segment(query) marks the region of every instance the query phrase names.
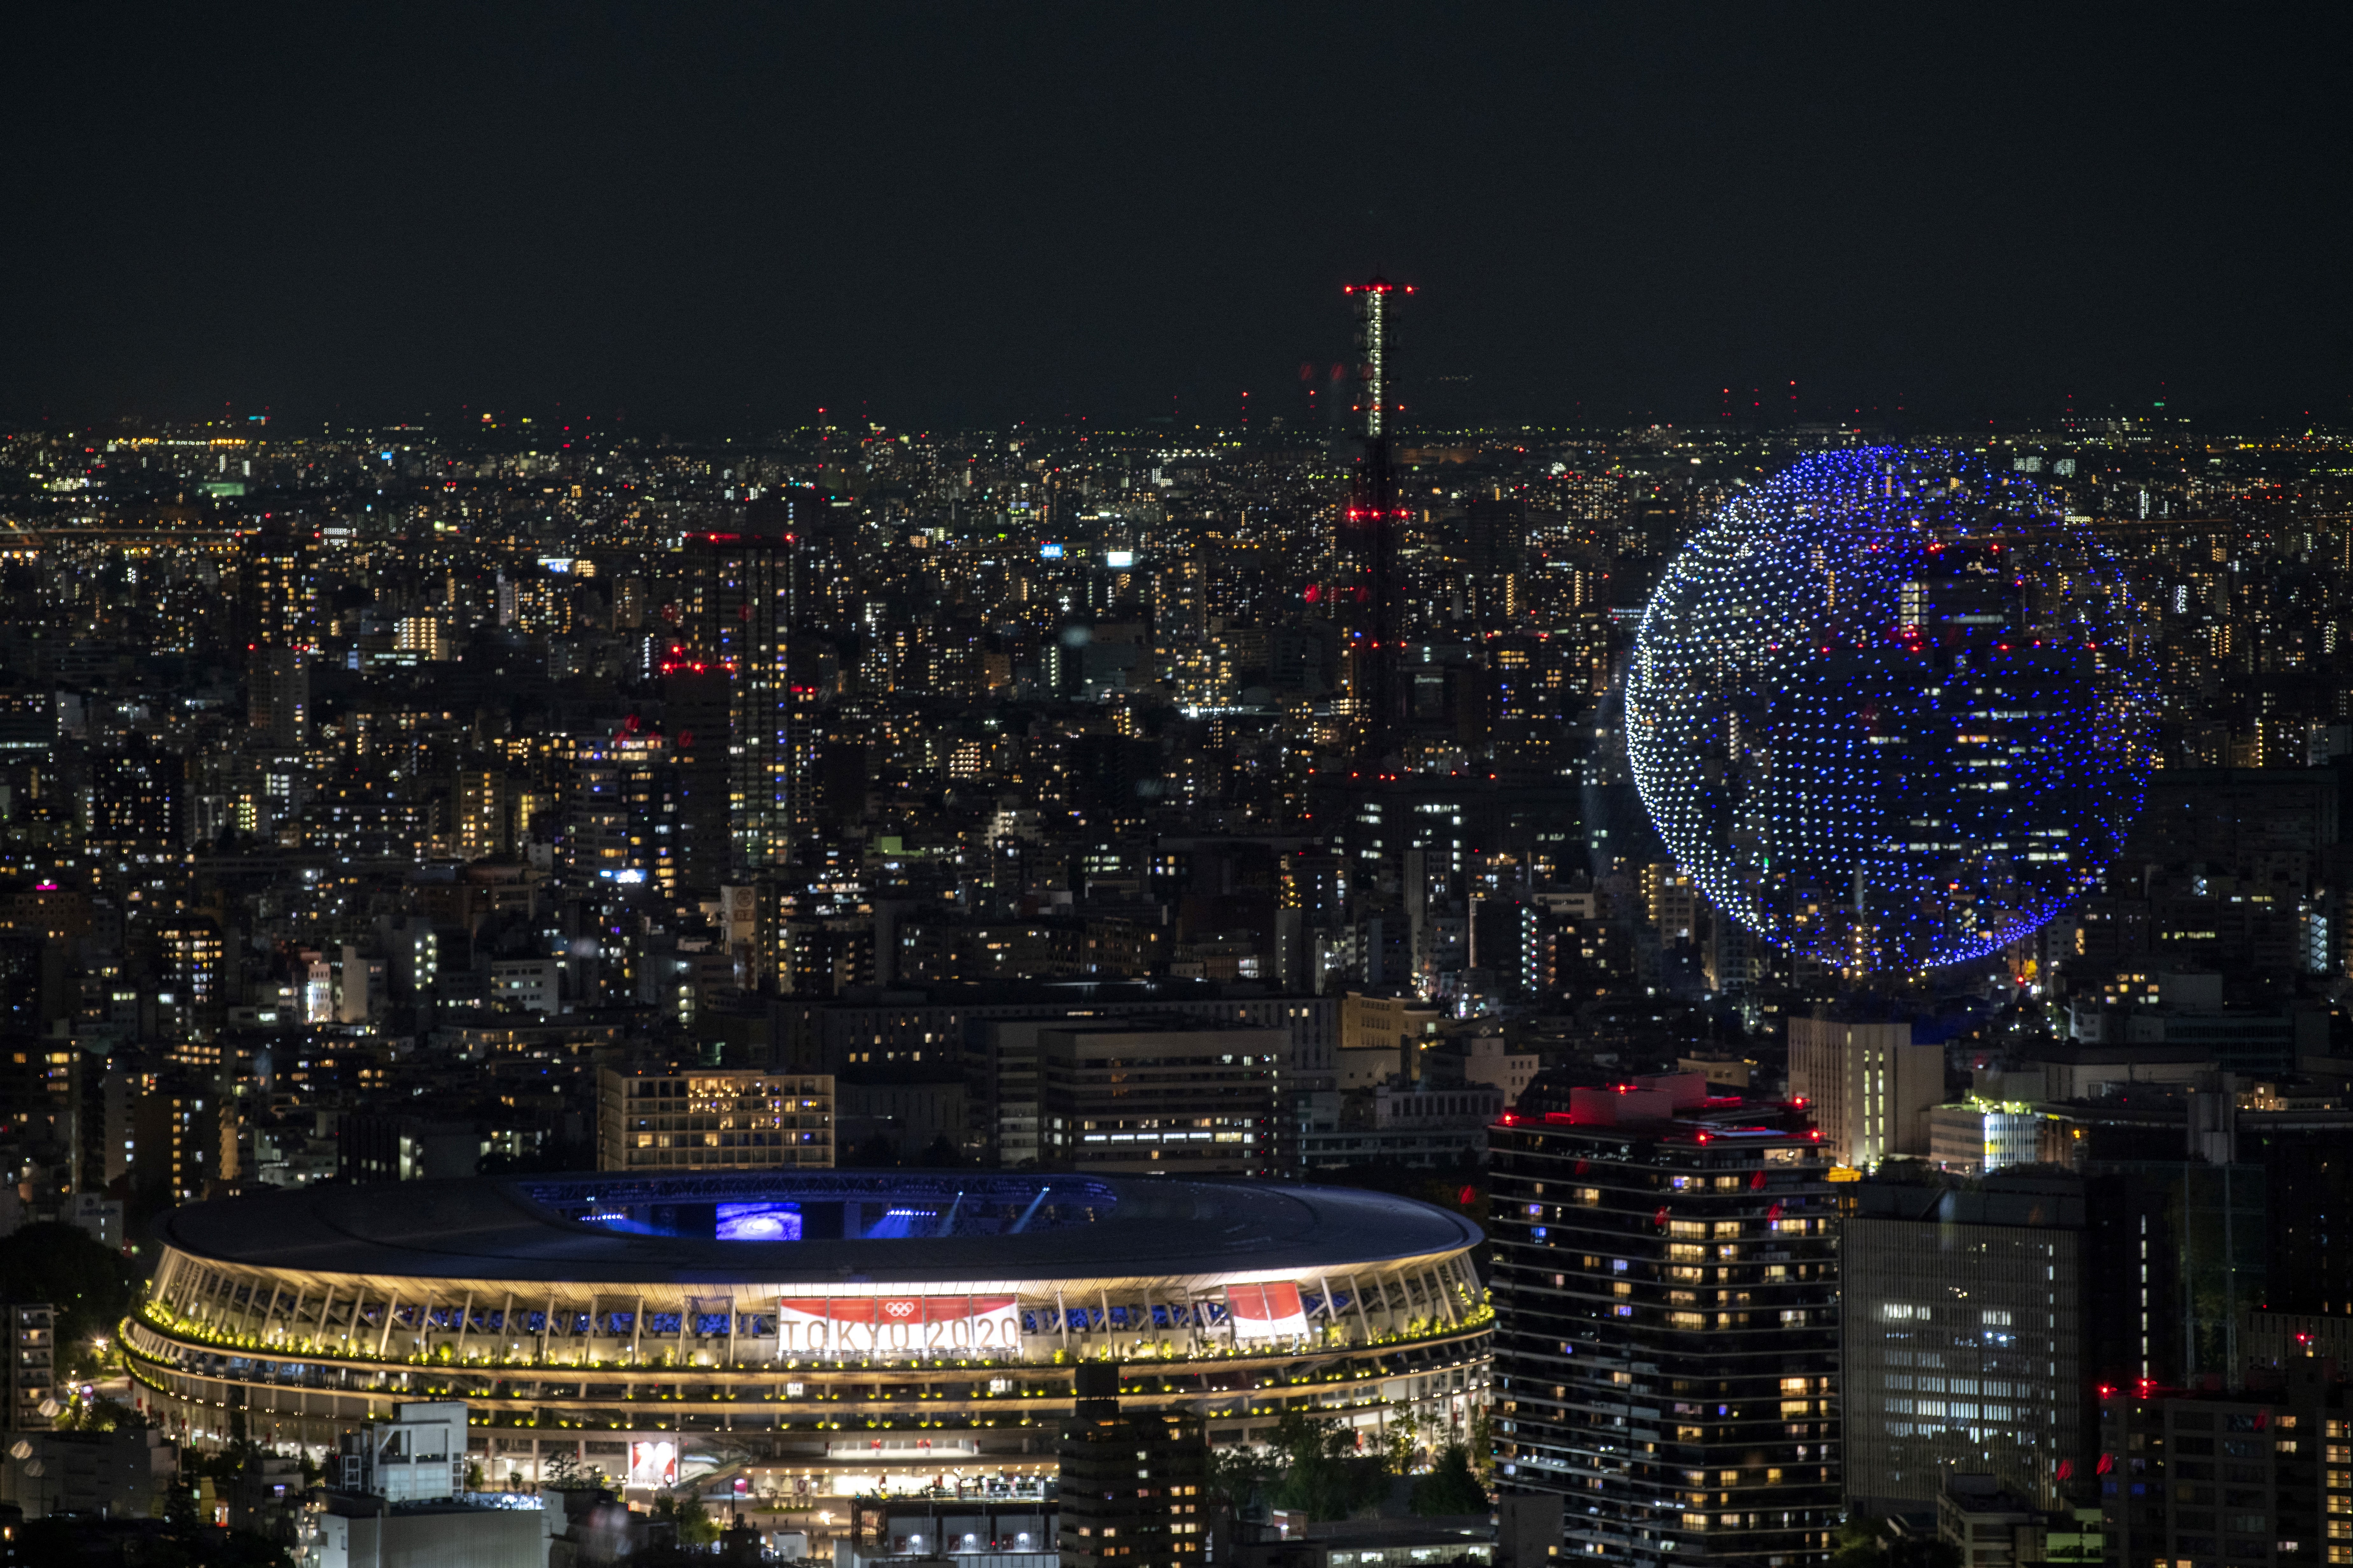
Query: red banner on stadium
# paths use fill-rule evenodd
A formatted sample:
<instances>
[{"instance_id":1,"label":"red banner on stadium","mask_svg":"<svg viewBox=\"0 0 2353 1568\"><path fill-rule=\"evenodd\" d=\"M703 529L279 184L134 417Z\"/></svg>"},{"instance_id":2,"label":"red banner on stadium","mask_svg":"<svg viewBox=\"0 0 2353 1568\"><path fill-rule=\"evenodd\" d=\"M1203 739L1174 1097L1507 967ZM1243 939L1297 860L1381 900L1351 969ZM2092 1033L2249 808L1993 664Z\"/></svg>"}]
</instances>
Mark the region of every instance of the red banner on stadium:
<instances>
[{"instance_id":1,"label":"red banner on stadium","mask_svg":"<svg viewBox=\"0 0 2353 1568\"><path fill-rule=\"evenodd\" d=\"M1263 1284L1239 1284L1227 1286L1228 1305L1237 1340L1276 1339L1306 1335L1308 1329L1303 1302L1297 1284L1286 1281Z\"/></svg>"}]
</instances>

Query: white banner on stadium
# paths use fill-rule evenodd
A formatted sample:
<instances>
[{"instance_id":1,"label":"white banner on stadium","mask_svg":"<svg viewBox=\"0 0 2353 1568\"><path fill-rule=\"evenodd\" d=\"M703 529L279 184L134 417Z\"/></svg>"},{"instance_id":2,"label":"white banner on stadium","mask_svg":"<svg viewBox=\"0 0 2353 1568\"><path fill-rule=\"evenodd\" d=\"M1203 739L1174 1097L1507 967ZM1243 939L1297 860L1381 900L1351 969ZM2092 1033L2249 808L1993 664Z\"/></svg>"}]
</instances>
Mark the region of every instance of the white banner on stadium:
<instances>
[{"instance_id":1,"label":"white banner on stadium","mask_svg":"<svg viewBox=\"0 0 2353 1568\"><path fill-rule=\"evenodd\" d=\"M1018 1350L1021 1331L1013 1297L936 1296L909 1297L778 1298L779 1321L785 1350L807 1353L925 1353L963 1350Z\"/></svg>"}]
</instances>

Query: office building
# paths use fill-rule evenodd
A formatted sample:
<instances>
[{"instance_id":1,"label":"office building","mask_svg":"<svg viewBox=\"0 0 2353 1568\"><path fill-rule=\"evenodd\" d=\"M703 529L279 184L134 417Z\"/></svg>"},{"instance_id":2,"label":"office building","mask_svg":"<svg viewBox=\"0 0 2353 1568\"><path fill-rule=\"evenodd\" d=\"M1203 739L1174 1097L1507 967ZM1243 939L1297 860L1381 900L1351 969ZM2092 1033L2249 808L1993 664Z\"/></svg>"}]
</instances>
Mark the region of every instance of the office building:
<instances>
[{"instance_id":1,"label":"office building","mask_svg":"<svg viewBox=\"0 0 2353 1568\"><path fill-rule=\"evenodd\" d=\"M850 1515L848 1536L836 1535L835 1568L875 1568L917 1556L941 1555L984 1568L1060 1568L1057 1541L1058 1505L1050 1484L1023 1466L1009 1471L1002 1485L983 1497L929 1497L911 1492L860 1499Z\"/></svg>"},{"instance_id":2,"label":"office building","mask_svg":"<svg viewBox=\"0 0 2353 1568\"><path fill-rule=\"evenodd\" d=\"M1289 1034L1281 1028L1158 1028L1113 1025L1046 1028L1038 1034L1044 1162L1050 1166L1099 1173L1244 1175L1273 1174L1283 1168L1284 1139L1280 1135L1282 1069L1288 1055Z\"/></svg>"},{"instance_id":3,"label":"office building","mask_svg":"<svg viewBox=\"0 0 2353 1568\"><path fill-rule=\"evenodd\" d=\"M1413 513L1400 502L1390 433L1396 396L1396 365L1389 349L1391 308L1411 290L1377 277L1345 289L1356 311L1361 353L1357 410L1361 416L1365 451L1355 470L1341 531L1353 580L1345 596L1359 608L1346 648L1350 705L1357 722L1359 757L1378 764L1404 731L1402 554L1404 525Z\"/></svg>"},{"instance_id":4,"label":"office building","mask_svg":"<svg viewBox=\"0 0 2353 1568\"><path fill-rule=\"evenodd\" d=\"M673 827L681 888L709 898L734 878L730 813L732 683L726 670L706 661L687 658L682 648L679 657L662 665L661 673L670 758L669 786L676 792Z\"/></svg>"},{"instance_id":5,"label":"office building","mask_svg":"<svg viewBox=\"0 0 2353 1568\"><path fill-rule=\"evenodd\" d=\"M2267 1303L2290 1310L2300 1305L2268 1284L2270 1267L2276 1259L2272 1181L2264 1166L2189 1160L2093 1160L2086 1178L2093 1260L2084 1271L2094 1376L2105 1382L2196 1387L2213 1378L2236 1379L2247 1360L2242 1335L2250 1311Z\"/></svg>"},{"instance_id":6,"label":"office building","mask_svg":"<svg viewBox=\"0 0 2353 1568\"><path fill-rule=\"evenodd\" d=\"M1973 1095L1963 1100L1935 1107L1930 1113L1930 1144L1927 1161L1941 1170L1957 1174L1981 1174L2013 1165L2035 1163L2042 1159L2049 1121L2030 1102L1993 1100Z\"/></svg>"},{"instance_id":7,"label":"office building","mask_svg":"<svg viewBox=\"0 0 2353 1568\"><path fill-rule=\"evenodd\" d=\"M1181 1410L1122 1412L1117 1363L1091 1361L1075 1368L1073 1415L1060 1429L1057 1449L1060 1480L1059 1542L1062 1568L1188 1568L1204 1561L1207 1547L1208 1449L1198 1416Z\"/></svg>"},{"instance_id":8,"label":"office building","mask_svg":"<svg viewBox=\"0 0 2353 1568\"><path fill-rule=\"evenodd\" d=\"M1869 1170L1892 1154L1928 1155L1931 1144L1930 1110L1945 1101L1944 1051L1938 1045L1914 1045L1909 1020L1882 1021L1831 1016L1792 1016L1788 1023L1788 1086L1792 1101L1802 1106L1823 1134L1824 1150L1841 1165Z\"/></svg>"},{"instance_id":9,"label":"office building","mask_svg":"<svg viewBox=\"0 0 2353 1568\"><path fill-rule=\"evenodd\" d=\"M2279 1388L2178 1392L2143 1384L2102 1387L2098 1485L2110 1562L2126 1564L2242 1564L2285 1568L2303 1563L2353 1564L2353 1469L2343 1468L2353 1450L2353 1412L2346 1405L2347 1388L2316 1360L2306 1358L2286 1367Z\"/></svg>"},{"instance_id":10,"label":"office building","mask_svg":"<svg viewBox=\"0 0 2353 1568\"><path fill-rule=\"evenodd\" d=\"M2043 1509L2002 1488L1997 1479L1989 1475L1956 1474L1947 1478L1936 1500L1936 1539L1955 1549L1968 1568L2025 1568L2035 1563L2064 1568L2099 1563L2105 1560L2101 1510L2096 1506ZM1919 1516L1906 1513L1906 1522Z\"/></svg>"},{"instance_id":11,"label":"office building","mask_svg":"<svg viewBox=\"0 0 2353 1568\"><path fill-rule=\"evenodd\" d=\"M599 1074L599 1168L606 1171L702 1169L742 1170L780 1166L822 1170L834 1164L834 1079L825 1075L773 1074L755 1069L604 1069Z\"/></svg>"},{"instance_id":12,"label":"office building","mask_svg":"<svg viewBox=\"0 0 2353 1568\"><path fill-rule=\"evenodd\" d=\"M178 1479L180 1448L160 1431L135 1423L103 1431L75 1428L22 1429L6 1442L10 1462L0 1465L0 1520L9 1509L22 1510L24 1519L73 1515L88 1521L148 1520L157 1517L170 1488ZM0 1563L22 1564L40 1560L8 1555L9 1523L0 1523ZM85 1562L92 1559L74 1556L64 1561Z\"/></svg>"},{"instance_id":13,"label":"office building","mask_svg":"<svg viewBox=\"0 0 2353 1568\"><path fill-rule=\"evenodd\" d=\"M1866 1181L1846 1187L1855 1204L1843 1226L1841 1316L1847 1497L1853 1510L1873 1514L1914 1513L1936 1508L1940 1487L1956 1476L1989 1474L2003 1489L2042 1509L2054 1508L2088 1470L2094 1438L2085 1321L2086 1198L2080 1177L2020 1173L1973 1183Z\"/></svg>"}]
</instances>

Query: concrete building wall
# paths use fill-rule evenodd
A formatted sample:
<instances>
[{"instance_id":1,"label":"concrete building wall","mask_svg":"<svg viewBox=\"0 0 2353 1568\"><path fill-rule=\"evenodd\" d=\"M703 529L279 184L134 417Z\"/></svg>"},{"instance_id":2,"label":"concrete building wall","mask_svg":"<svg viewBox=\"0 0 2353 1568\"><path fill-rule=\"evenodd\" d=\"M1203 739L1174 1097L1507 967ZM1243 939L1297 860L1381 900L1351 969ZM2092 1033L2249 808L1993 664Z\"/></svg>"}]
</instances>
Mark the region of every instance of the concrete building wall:
<instances>
[{"instance_id":1,"label":"concrete building wall","mask_svg":"<svg viewBox=\"0 0 2353 1568\"><path fill-rule=\"evenodd\" d=\"M2057 1467L2065 1459L2080 1473L2089 1457L2083 1384L2082 1231L2056 1226L1949 1223L1940 1208L1915 1218L1852 1215L1843 1231L1841 1322L1847 1494L1851 1507L1875 1514L1934 1510L1941 1484L1949 1475L1992 1470L2003 1486L2045 1509L2058 1506Z\"/></svg>"},{"instance_id":2,"label":"concrete building wall","mask_svg":"<svg viewBox=\"0 0 2353 1568\"><path fill-rule=\"evenodd\" d=\"M624 1072L607 1067L599 1073L599 1168L604 1170L676 1169L829 1168L835 1162L835 1081L830 1075L767 1073L757 1069L645 1069Z\"/></svg>"},{"instance_id":3,"label":"concrete building wall","mask_svg":"<svg viewBox=\"0 0 2353 1568\"><path fill-rule=\"evenodd\" d=\"M1945 1100L1943 1048L1912 1043L1910 1022L1859 1023L1813 1017L1792 1017L1789 1022L1789 1090L1809 1109L1830 1152L1840 1164L1868 1170L1893 1154L1926 1155L1930 1151L1930 1111Z\"/></svg>"},{"instance_id":4,"label":"concrete building wall","mask_svg":"<svg viewBox=\"0 0 2353 1568\"><path fill-rule=\"evenodd\" d=\"M539 1511L481 1509L452 1505L444 1510L388 1512L383 1515L350 1517L332 1512L323 1519L319 1568L544 1568L549 1557L543 1517Z\"/></svg>"}]
</instances>

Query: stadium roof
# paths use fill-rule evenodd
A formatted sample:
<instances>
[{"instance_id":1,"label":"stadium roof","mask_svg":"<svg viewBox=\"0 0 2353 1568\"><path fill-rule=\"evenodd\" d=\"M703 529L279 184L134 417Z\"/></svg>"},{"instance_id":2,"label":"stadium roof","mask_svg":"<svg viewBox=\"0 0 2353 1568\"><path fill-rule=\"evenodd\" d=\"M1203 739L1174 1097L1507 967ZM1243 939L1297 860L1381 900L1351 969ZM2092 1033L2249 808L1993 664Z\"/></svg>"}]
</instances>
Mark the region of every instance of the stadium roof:
<instances>
[{"instance_id":1,"label":"stadium roof","mask_svg":"<svg viewBox=\"0 0 2353 1568\"><path fill-rule=\"evenodd\" d=\"M789 1293L949 1282L1015 1282L1138 1276L1298 1276L1458 1251L1483 1239L1469 1219L1415 1200L1359 1190L1268 1183L1098 1177L1066 1173L773 1171L535 1176L308 1187L189 1205L166 1215L160 1227L168 1245L198 1259L307 1273L562 1283L749 1285ZM834 1215L799 1240L723 1239L709 1229L720 1205L776 1206ZM871 1236L824 1234L848 1205L931 1234Z\"/></svg>"}]
</instances>

